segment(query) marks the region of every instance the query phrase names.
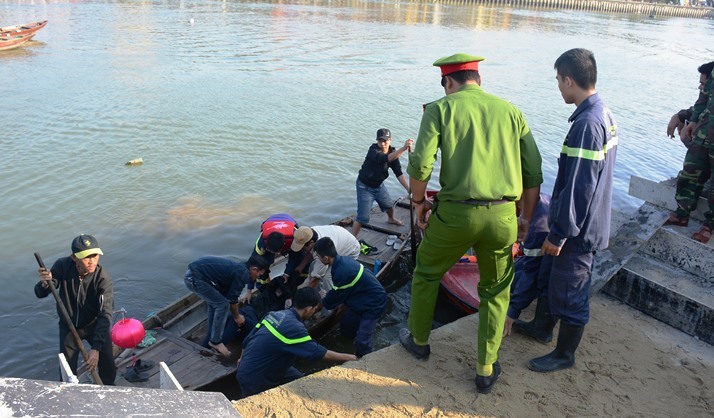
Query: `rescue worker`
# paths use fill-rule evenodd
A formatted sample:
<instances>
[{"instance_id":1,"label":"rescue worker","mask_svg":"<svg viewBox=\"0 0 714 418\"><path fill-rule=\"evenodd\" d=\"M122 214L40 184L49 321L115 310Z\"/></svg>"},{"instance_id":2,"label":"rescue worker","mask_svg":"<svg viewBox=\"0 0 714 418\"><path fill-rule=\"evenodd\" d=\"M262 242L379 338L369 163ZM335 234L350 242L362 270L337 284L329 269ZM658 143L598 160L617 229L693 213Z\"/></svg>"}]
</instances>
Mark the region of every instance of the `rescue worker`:
<instances>
[{"instance_id":1,"label":"rescue worker","mask_svg":"<svg viewBox=\"0 0 714 418\"><path fill-rule=\"evenodd\" d=\"M243 341L243 351L238 363L236 377L241 388L243 398L292 381L304 375L292 365L297 357L312 360L345 361L356 360L356 355L327 350L310 337L303 321L309 319L318 311L320 304L320 296L316 288L306 287L298 290L293 297L293 305L290 309L268 313Z\"/></svg>"},{"instance_id":2,"label":"rescue worker","mask_svg":"<svg viewBox=\"0 0 714 418\"><path fill-rule=\"evenodd\" d=\"M618 127L613 115L596 92L597 68L593 53L587 49L576 48L564 52L555 62L556 77L561 95L566 104L574 104L577 108L568 120L571 124L558 159L558 170L552 194L549 216L549 232L541 250L546 258L542 261L551 263L548 286L548 293L550 314L561 321L556 347L551 353L528 361L528 368L538 372L550 372L571 367L575 364L575 352L581 340L585 326L589 320L589 292L594 257L596 252L607 247L610 233L612 184L618 141Z\"/></svg>"},{"instance_id":3,"label":"rescue worker","mask_svg":"<svg viewBox=\"0 0 714 418\"><path fill-rule=\"evenodd\" d=\"M268 305L280 305L280 310L285 300L290 298L291 294L306 277L307 261L301 252L295 252L290 250L294 238L294 234L298 227L297 221L285 212L269 216L261 225L261 232L257 239L251 256L260 256L266 261L267 265L272 266L277 255L288 255L288 260L283 275L275 278L268 290L274 293ZM253 295L253 290L264 286L271 282L269 270L254 282L248 283L248 290L244 295L240 302L250 303Z\"/></svg>"},{"instance_id":4,"label":"rescue worker","mask_svg":"<svg viewBox=\"0 0 714 418\"><path fill-rule=\"evenodd\" d=\"M379 320L385 311L387 300L387 295L382 285L370 270L352 258L339 255L332 240L328 237L322 237L314 244L314 251L318 260L330 268L333 283L332 288L323 299L322 304L326 309L336 309L341 303L348 307L340 323L341 334L355 341L355 353L358 358L372 352L372 339Z\"/></svg>"},{"instance_id":5,"label":"rescue worker","mask_svg":"<svg viewBox=\"0 0 714 418\"><path fill-rule=\"evenodd\" d=\"M304 282L302 286L307 286L316 287L327 292L332 288L332 280L328 266L323 263L313 255L312 250L316 241L324 237L329 237L333 242L339 255L350 257L356 260L360 253L361 245L357 239L349 231L342 227L337 225L324 225L309 227L305 226L301 227L296 231L291 250L294 251L302 251L306 257L314 260L309 273L309 279Z\"/></svg>"},{"instance_id":6,"label":"rescue worker","mask_svg":"<svg viewBox=\"0 0 714 418\"><path fill-rule=\"evenodd\" d=\"M509 102L482 90L478 63L485 58L464 54L457 54L437 60L433 65L441 69L441 84L447 96L425 105L417 140L407 170L409 176L417 222L426 234L418 249L416 265L412 281L412 299L407 328L400 331L400 342L416 359L428 359L430 354L429 337L441 278L470 248L474 248L480 272L478 291L480 297L477 362L475 384L479 393L489 393L502 373L498 356L508 304L510 287L514 274L512 246L519 234L525 235L537 203L542 179L540 154L527 123L521 112ZM442 157L439 178L441 187L432 206L426 199L425 193L438 153ZM521 218L516 217L516 202L522 200ZM424 218L431 208L430 218Z\"/></svg>"},{"instance_id":7,"label":"rescue worker","mask_svg":"<svg viewBox=\"0 0 714 418\"><path fill-rule=\"evenodd\" d=\"M510 335L512 329L534 338L540 342L547 343L552 340L552 332L555 322L549 314L547 290L549 266L542 263L543 257L541 249L544 241L548 234L548 215L550 204L550 195L541 193L528 233L523 243L523 256L515 260L515 273L503 336ZM531 321L527 322L518 319L522 310L526 309L532 301L537 299L535 318Z\"/></svg>"},{"instance_id":8,"label":"rescue worker","mask_svg":"<svg viewBox=\"0 0 714 418\"><path fill-rule=\"evenodd\" d=\"M97 370L99 377L104 385L114 385L116 374L111 336L113 312L113 287L112 278L108 271L99 264L100 257L103 253L95 237L83 234L75 237L71 244L71 255L56 260L51 269L39 268L40 281L33 287L37 298L46 298L51 292L48 282L52 281L64 305L80 338L89 342L90 346L86 363L88 371ZM58 304L57 311L60 317L59 326L59 350L64 354L73 374L77 375L77 366L80 350L61 314L61 309Z\"/></svg>"},{"instance_id":9,"label":"rescue worker","mask_svg":"<svg viewBox=\"0 0 714 418\"><path fill-rule=\"evenodd\" d=\"M672 117L667 129L668 136L673 137L675 128L680 132L680 138L687 148L683 168L678 175L675 198L677 205L676 211L671 214L665 225L688 226L690 212L696 209L698 200L702 193L705 184L712 175L714 164L714 119L707 115L707 107L712 111L713 104L707 104L711 99L712 84L711 80L714 69L714 61L698 66L700 75L699 96L694 105L688 109L683 109ZM703 243L707 243L711 236L711 231L714 224L714 191L709 196L709 211L705 213L705 222L700 231L693 234L692 238ZM696 128L698 124L695 118L700 119L701 127ZM693 121L690 125L684 126L686 120Z\"/></svg>"},{"instance_id":10,"label":"rescue worker","mask_svg":"<svg viewBox=\"0 0 714 418\"><path fill-rule=\"evenodd\" d=\"M260 276L264 274L268 266L263 258L254 256L245 262L237 262L227 258L214 256L204 256L190 263L184 277L184 282L187 288L206 302L208 322L208 346L225 356L231 356L230 352L223 342L223 334L229 312L239 329L244 323L246 318L238 310L238 299L243 289L249 282L254 281Z\"/></svg>"}]
</instances>

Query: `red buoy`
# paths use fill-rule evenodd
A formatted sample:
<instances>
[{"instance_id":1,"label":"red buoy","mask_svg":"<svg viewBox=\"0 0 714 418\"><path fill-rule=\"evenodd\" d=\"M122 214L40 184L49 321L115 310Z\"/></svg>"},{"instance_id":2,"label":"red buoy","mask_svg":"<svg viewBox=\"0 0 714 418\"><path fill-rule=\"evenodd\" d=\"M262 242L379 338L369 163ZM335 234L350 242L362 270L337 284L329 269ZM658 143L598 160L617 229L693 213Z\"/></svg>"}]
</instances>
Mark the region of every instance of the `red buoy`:
<instances>
[{"instance_id":1,"label":"red buoy","mask_svg":"<svg viewBox=\"0 0 714 418\"><path fill-rule=\"evenodd\" d=\"M141 342L145 336L145 330L141 322L132 318L125 318L117 322L112 328L112 334L111 334L113 343L122 348L133 348Z\"/></svg>"}]
</instances>

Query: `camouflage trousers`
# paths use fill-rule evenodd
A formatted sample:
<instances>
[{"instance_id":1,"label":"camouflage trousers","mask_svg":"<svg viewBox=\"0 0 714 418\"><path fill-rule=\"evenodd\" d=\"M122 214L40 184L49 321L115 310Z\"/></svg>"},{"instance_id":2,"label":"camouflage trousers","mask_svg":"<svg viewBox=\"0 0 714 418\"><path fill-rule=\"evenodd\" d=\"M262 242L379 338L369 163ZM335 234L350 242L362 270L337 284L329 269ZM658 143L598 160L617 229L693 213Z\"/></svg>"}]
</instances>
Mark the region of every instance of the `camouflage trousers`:
<instances>
[{"instance_id":1,"label":"camouflage trousers","mask_svg":"<svg viewBox=\"0 0 714 418\"><path fill-rule=\"evenodd\" d=\"M697 206L697 202L703 190L704 185L712 175L712 170L714 167L714 147L710 147L695 143L691 145L686 154L683 167L678 176L675 198L677 205L676 215L680 218L684 218L689 216L690 212L696 210ZM709 193L708 199L709 205L709 209L705 214L706 223L710 226L714 226L714 191Z\"/></svg>"}]
</instances>

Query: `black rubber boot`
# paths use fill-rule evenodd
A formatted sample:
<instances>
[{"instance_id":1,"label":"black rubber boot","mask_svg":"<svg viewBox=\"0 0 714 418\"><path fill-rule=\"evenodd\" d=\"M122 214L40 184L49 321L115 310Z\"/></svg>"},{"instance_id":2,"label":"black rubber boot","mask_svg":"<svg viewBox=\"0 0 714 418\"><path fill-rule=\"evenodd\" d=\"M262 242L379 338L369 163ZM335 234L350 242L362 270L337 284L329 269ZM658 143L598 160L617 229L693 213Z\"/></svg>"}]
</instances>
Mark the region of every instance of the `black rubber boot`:
<instances>
[{"instance_id":1,"label":"black rubber boot","mask_svg":"<svg viewBox=\"0 0 714 418\"><path fill-rule=\"evenodd\" d=\"M553 330L557 321L550 315L549 302L547 296L540 296L537 301L535 316L533 320L528 322L517 320L513 325L513 329L520 333L529 336L542 343L547 343L552 342Z\"/></svg>"},{"instance_id":2,"label":"black rubber boot","mask_svg":"<svg viewBox=\"0 0 714 418\"><path fill-rule=\"evenodd\" d=\"M528 364L528 369L538 372L550 372L564 369L572 367L575 363L575 352L581 340L585 326L574 326L561 322L557 344L555 350L547 355L530 360Z\"/></svg>"}]
</instances>

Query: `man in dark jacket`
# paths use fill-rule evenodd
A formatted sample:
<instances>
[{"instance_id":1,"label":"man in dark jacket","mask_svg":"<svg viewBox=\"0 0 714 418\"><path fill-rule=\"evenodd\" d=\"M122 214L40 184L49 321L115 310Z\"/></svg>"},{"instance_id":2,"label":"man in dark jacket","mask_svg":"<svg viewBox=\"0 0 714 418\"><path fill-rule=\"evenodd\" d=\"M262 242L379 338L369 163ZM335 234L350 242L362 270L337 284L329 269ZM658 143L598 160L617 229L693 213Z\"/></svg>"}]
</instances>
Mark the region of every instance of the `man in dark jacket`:
<instances>
[{"instance_id":1,"label":"man in dark jacket","mask_svg":"<svg viewBox=\"0 0 714 418\"><path fill-rule=\"evenodd\" d=\"M80 235L73 240L71 246L72 255L57 260L50 270L39 268L39 281L34 288L37 298L46 298L51 292L48 282L52 281L80 337L89 342L91 348L85 365L90 372L96 369L104 385L113 385L116 375L111 334L113 307L113 290L112 277L98 262L103 253L94 237L90 235ZM80 349L63 318L59 305L57 310L60 317L59 326L60 350L65 356L73 373L77 375L77 365Z\"/></svg>"},{"instance_id":2,"label":"man in dark jacket","mask_svg":"<svg viewBox=\"0 0 714 418\"><path fill-rule=\"evenodd\" d=\"M185 284L188 289L195 293L206 302L208 315L208 346L225 356L231 356L230 352L223 342L223 335L226 322L230 313L238 328L242 327L246 319L240 312L238 308L238 300L242 291L247 284L264 274L269 266L263 258L254 255L246 262L237 262L227 258L214 256L206 256L198 259L189 264L184 279Z\"/></svg>"},{"instance_id":3,"label":"man in dark jacket","mask_svg":"<svg viewBox=\"0 0 714 418\"><path fill-rule=\"evenodd\" d=\"M388 214L388 222L398 225L403 225L402 221L394 218L394 202L383 183L388 177L390 168L402 186L408 191L409 185L402 172L399 157L406 151L410 149L413 143L413 139L407 139L402 147L398 149L391 146L392 136L389 129L382 128L377 131L377 142L370 146L358 175L356 186L358 210L353 226L352 234L357 237L363 225L369 222L372 206L376 199L381 210Z\"/></svg>"},{"instance_id":4,"label":"man in dark jacket","mask_svg":"<svg viewBox=\"0 0 714 418\"><path fill-rule=\"evenodd\" d=\"M348 309L341 322L341 333L347 337L355 339L355 352L358 357L362 357L372 351L372 338L379 319L385 311L387 298L386 292L381 284L369 270L352 258L338 255L333 241L327 236L318 240L313 247L317 258L325 265L330 266L333 284L332 289L325 296L322 302L324 307L328 309L334 309L343 303Z\"/></svg>"}]
</instances>

